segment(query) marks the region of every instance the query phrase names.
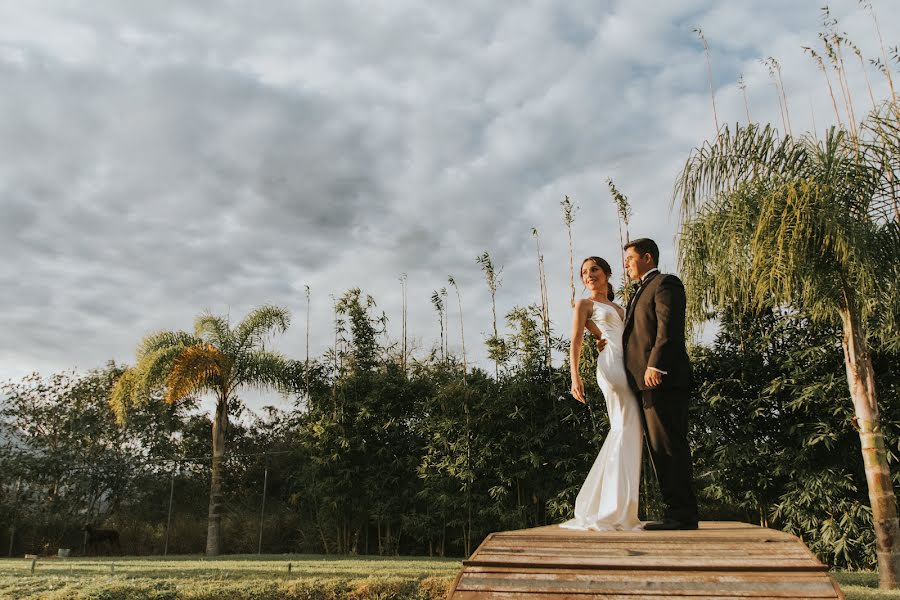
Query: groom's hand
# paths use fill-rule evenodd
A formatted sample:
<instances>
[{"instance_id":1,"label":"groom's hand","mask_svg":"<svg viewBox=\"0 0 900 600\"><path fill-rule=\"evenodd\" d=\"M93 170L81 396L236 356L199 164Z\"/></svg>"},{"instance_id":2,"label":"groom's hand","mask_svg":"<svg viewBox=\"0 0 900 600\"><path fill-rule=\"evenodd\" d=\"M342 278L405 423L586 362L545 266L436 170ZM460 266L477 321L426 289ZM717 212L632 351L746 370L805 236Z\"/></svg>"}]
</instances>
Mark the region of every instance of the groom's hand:
<instances>
[{"instance_id":1,"label":"groom's hand","mask_svg":"<svg viewBox=\"0 0 900 600\"><path fill-rule=\"evenodd\" d=\"M596 337L596 347L598 352L602 352L606 346L607 345L607 341L606 339L602 337L598 337L597 339Z\"/></svg>"},{"instance_id":2,"label":"groom's hand","mask_svg":"<svg viewBox=\"0 0 900 600\"><path fill-rule=\"evenodd\" d=\"M654 388L658 386L662 383L662 379L663 373L655 369L647 368L645 372L644 381L645 385L649 388Z\"/></svg>"}]
</instances>

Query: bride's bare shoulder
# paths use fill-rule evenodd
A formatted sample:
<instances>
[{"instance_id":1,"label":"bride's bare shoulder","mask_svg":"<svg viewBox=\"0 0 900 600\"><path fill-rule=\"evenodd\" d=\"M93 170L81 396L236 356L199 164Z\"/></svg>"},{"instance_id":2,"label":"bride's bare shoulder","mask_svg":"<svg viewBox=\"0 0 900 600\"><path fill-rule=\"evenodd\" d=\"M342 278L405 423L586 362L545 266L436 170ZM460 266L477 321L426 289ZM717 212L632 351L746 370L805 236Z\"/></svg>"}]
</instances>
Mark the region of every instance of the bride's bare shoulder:
<instances>
[{"instance_id":1,"label":"bride's bare shoulder","mask_svg":"<svg viewBox=\"0 0 900 600\"><path fill-rule=\"evenodd\" d=\"M583 298L576 301L574 308L575 312L584 311L588 309L588 308L593 309L593 301L588 298Z\"/></svg>"}]
</instances>

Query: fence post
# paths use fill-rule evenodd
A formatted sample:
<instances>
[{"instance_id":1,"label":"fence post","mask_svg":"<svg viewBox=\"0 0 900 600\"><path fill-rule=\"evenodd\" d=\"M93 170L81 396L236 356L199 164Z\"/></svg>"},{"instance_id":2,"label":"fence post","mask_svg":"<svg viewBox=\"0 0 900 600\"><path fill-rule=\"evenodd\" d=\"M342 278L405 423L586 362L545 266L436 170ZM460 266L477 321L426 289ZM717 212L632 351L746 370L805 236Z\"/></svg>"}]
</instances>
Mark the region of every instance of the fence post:
<instances>
[{"instance_id":1,"label":"fence post","mask_svg":"<svg viewBox=\"0 0 900 600\"><path fill-rule=\"evenodd\" d=\"M264 520L267 485L268 467L267 454L264 454L264 462L265 466L264 477L264 482L259 527L258 555L261 554L263 533L263 526Z\"/></svg>"},{"instance_id":2,"label":"fence post","mask_svg":"<svg viewBox=\"0 0 900 600\"><path fill-rule=\"evenodd\" d=\"M170 485L170 496L169 500L167 521L165 537L164 552L164 556L167 556L169 541L172 512L174 491L175 473L175 469L173 468Z\"/></svg>"}]
</instances>

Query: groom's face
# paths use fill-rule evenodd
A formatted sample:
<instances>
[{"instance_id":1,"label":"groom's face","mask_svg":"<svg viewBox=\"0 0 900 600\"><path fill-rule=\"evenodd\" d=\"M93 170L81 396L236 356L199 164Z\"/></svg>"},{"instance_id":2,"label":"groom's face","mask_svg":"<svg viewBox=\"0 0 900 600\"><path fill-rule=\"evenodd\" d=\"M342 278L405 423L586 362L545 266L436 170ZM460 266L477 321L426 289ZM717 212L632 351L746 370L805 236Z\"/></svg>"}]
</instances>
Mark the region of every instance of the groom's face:
<instances>
[{"instance_id":1,"label":"groom's face","mask_svg":"<svg viewBox=\"0 0 900 600\"><path fill-rule=\"evenodd\" d=\"M640 256L636 251L634 247L629 247L625 252L625 262L624 267L629 277L633 281L637 281L648 271L655 266L652 258L649 253Z\"/></svg>"}]
</instances>

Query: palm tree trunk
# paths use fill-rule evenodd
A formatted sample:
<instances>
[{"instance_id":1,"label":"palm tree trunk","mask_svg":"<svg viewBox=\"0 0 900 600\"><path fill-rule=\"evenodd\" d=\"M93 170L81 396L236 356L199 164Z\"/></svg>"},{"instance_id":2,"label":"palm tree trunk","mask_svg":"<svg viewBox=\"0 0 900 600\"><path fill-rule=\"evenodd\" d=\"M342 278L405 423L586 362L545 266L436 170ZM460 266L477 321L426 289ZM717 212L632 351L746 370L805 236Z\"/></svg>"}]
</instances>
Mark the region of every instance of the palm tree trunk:
<instances>
[{"instance_id":1,"label":"palm tree trunk","mask_svg":"<svg viewBox=\"0 0 900 600\"><path fill-rule=\"evenodd\" d=\"M227 398L220 398L217 402L215 415L212 428L212 457L211 480L206 551L206 556L218 556L221 551L221 523L223 499L222 486L222 470L225 448L225 432L227 425Z\"/></svg>"},{"instance_id":2,"label":"palm tree trunk","mask_svg":"<svg viewBox=\"0 0 900 600\"><path fill-rule=\"evenodd\" d=\"M843 327L843 344L846 372L860 438L876 539L876 550L880 589L900 587L900 528L895 497L892 486L882 430L880 424L873 370L865 339L857 312L846 308L841 311Z\"/></svg>"}]
</instances>

